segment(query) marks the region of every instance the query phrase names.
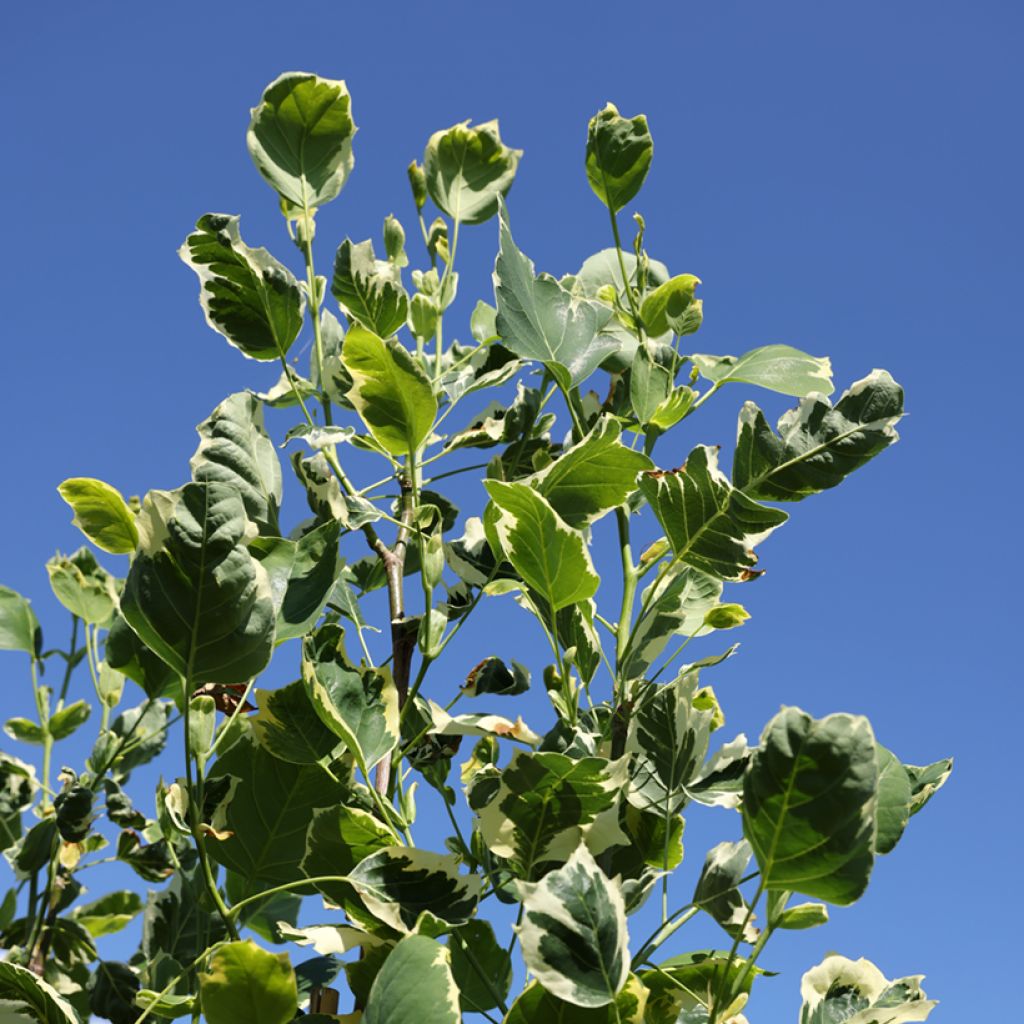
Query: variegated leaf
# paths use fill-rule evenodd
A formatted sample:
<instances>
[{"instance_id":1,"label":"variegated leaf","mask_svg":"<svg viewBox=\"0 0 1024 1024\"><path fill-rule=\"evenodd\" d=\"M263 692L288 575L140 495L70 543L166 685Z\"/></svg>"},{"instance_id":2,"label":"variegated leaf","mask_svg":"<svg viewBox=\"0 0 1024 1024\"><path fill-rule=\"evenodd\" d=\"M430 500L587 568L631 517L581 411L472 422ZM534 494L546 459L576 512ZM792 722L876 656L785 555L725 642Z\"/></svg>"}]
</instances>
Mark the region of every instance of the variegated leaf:
<instances>
[{"instance_id":1,"label":"variegated leaf","mask_svg":"<svg viewBox=\"0 0 1024 1024\"><path fill-rule=\"evenodd\" d=\"M910 976L889 982L875 965L863 958L856 961L832 953L820 964L804 974L801 983L802 1006L799 1024L908 1024L925 1021L938 1003L928 999L921 987L922 976Z\"/></svg>"}]
</instances>

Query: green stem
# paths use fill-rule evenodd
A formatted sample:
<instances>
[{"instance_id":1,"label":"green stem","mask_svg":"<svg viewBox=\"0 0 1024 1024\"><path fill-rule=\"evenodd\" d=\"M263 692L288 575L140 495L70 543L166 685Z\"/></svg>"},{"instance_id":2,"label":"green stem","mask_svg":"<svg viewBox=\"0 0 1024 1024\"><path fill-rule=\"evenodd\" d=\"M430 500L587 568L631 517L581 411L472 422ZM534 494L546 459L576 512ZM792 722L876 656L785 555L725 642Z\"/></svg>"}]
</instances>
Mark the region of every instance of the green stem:
<instances>
[{"instance_id":1,"label":"green stem","mask_svg":"<svg viewBox=\"0 0 1024 1024\"><path fill-rule=\"evenodd\" d=\"M434 368L434 379L439 379L441 375L443 350L443 319L445 307L441 305L447 301L447 289L453 272L459 236L460 221L457 216L453 221L453 229L452 238L444 273L441 279L439 290L439 304L436 328L436 342Z\"/></svg>"},{"instance_id":2,"label":"green stem","mask_svg":"<svg viewBox=\"0 0 1024 1024\"><path fill-rule=\"evenodd\" d=\"M721 1008L730 1005L733 987L729 985L729 973L743 937L754 915L755 908L765 890L765 879L761 877L757 889L753 897L749 902L747 910L742 922L736 932L726 960L722 982L722 988L715 1001L708 1024L716 1024L717 1019Z\"/></svg>"},{"instance_id":3,"label":"green stem","mask_svg":"<svg viewBox=\"0 0 1024 1024\"><path fill-rule=\"evenodd\" d=\"M236 942L239 937L233 918L219 891L213 873L201 828L199 813L202 797L202 773L197 762L193 772L193 756L190 739L190 699L191 687L188 683L190 672L186 676L184 711L184 742L189 825L206 887L215 908L224 922L230 937Z\"/></svg>"},{"instance_id":4,"label":"green stem","mask_svg":"<svg viewBox=\"0 0 1024 1024\"><path fill-rule=\"evenodd\" d=\"M74 667L74 659L76 651L78 626L80 620L77 615L72 614L72 627L70 643L64 676L58 699L58 708L64 707L63 706L68 690Z\"/></svg>"},{"instance_id":5,"label":"green stem","mask_svg":"<svg viewBox=\"0 0 1024 1024\"><path fill-rule=\"evenodd\" d=\"M43 738L43 758L41 783L44 796L41 805L41 811L46 812L50 806L46 800L46 794L52 793L50 779L53 739L49 729L50 707L50 696L47 688L39 686L36 656L30 656L30 671L34 697L41 730Z\"/></svg>"},{"instance_id":6,"label":"green stem","mask_svg":"<svg viewBox=\"0 0 1024 1024\"><path fill-rule=\"evenodd\" d=\"M633 314L639 341L643 343L643 333L639 310L628 275L626 271L622 245L617 220L617 215L614 209L609 206L609 212L618 261L623 280L623 284L631 310Z\"/></svg>"},{"instance_id":7,"label":"green stem","mask_svg":"<svg viewBox=\"0 0 1024 1024\"><path fill-rule=\"evenodd\" d=\"M343 875L323 875L299 879L276 886L240 900L233 905L227 913L232 920L236 919L243 908L277 894L312 884L326 883L330 882L351 883L349 876Z\"/></svg>"},{"instance_id":8,"label":"green stem","mask_svg":"<svg viewBox=\"0 0 1024 1024\"><path fill-rule=\"evenodd\" d=\"M324 385L322 333L320 311L320 304L315 272L312 245L313 220L307 205L303 206L304 229L303 234L303 249L306 269L309 307L314 333L315 354L317 366L318 382L325 425L331 425L332 421L331 404Z\"/></svg>"},{"instance_id":9,"label":"green stem","mask_svg":"<svg viewBox=\"0 0 1024 1024\"><path fill-rule=\"evenodd\" d=\"M628 648L632 619L633 608L638 578L636 569L632 561L629 519L629 512L621 507L616 510L616 516L621 556L623 580L623 594L619 620L616 629L616 670L621 671Z\"/></svg>"}]
</instances>

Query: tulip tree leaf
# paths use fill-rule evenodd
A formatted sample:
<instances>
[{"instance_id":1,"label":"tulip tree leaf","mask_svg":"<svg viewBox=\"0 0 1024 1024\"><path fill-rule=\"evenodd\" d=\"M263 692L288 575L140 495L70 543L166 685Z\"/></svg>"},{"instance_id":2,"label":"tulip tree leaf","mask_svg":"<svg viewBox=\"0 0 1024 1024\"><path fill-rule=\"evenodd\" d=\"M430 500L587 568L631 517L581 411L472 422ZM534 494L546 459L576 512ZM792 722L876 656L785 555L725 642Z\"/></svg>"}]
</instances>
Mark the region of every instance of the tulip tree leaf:
<instances>
[{"instance_id":1,"label":"tulip tree leaf","mask_svg":"<svg viewBox=\"0 0 1024 1024\"><path fill-rule=\"evenodd\" d=\"M448 941L452 972L460 993L460 1005L465 1012L478 1012L497 1008L507 997L513 980L511 957L508 951L498 943L493 928L486 920L473 919L453 930Z\"/></svg>"},{"instance_id":2,"label":"tulip tree leaf","mask_svg":"<svg viewBox=\"0 0 1024 1024\"><path fill-rule=\"evenodd\" d=\"M372 241L368 240L355 244L346 238L337 250L331 286L332 293L348 317L368 330L383 338L393 335L405 322L408 314L409 300L401 281L400 269L390 261L376 259ZM348 339L341 350L343 362Z\"/></svg>"},{"instance_id":3,"label":"tulip tree leaf","mask_svg":"<svg viewBox=\"0 0 1024 1024\"><path fill-rule=\"evenodd\" d=\"M247 885L273 886L293 882L303 877L299 865L305 852L306 828L315 810L342 802L345 797L345 786L332 781L318 766L290 764L272 755L250 735L244 733L211 767L210 780L230 778L234 784L222 809L225 830L233 833L229 838L208 842L208 849L214 860L238 874Z\"/></svg>"},{"instance_id":4,"label":"tulip tree leaf","mask_svg":"<svg viewBox=\"0 0 1024 1024\"><path fill-rule=\"evenodd\" d=\"M479 810L479 826L482 838L492 852L511 861L521 877L531 880L539 864L565 860L585 837L598 818L618 804L625 779L625 761L611 762L599 757L584 757L575 760L562 753L518 751L501 774L498 787L490 802Z\"/></svg>"},{"instance_id":5,"label":"tulip tree leaf","mask_svg":"<svg viewBox=\"0 0 1024 1024\"><path fill-rule=\"evenodd\" d=\"M497 329L504 345L521 358L540 361L548 367L563 388L582 383L619 344L615 338L600 333L611 316L611 310L600 303L576 296L548 274L535 275L533 263L516 246L512 237L506 208L503 203L499 206L500 248L493 275L497 307Z\"/></svg>"},{"instance_id":6,"label":"tulip tree leaf","mask_svg":"<svg viewBox=\"0 0 1024 1024\"><path fill-rule=\"evenodd\" d=\"M318 621L334 590L344 565L337 546L341 527L333 520L311 530L295 541L278 538L258 538L250 547L268 573L277 614L275 637L276 642L304 636Z\"/></svg>"},{"instance_id":7,"label":"tulip tree leaf","mask_svg":"<svg viewBox=\"0 0 1024 1024\"><path fill-rule=\"evenodd\" d=\"M701 283L699 278L689 274L675 276L660 285L645 297L640 310L641 318L649 334L653 337L661 336L670 330L682 334L685 326L687 312L694 300L695 286Z\"/></svg>"},{"instance_id":8,"label":"tulip tree leaf","mask_svg":"<svg viewBox=\"0 0 1024 1024\"><path fill-rule=\"evenodd\" d=\"M324 725L311 704L305 685L301 680L274 690L258 690L256 696L259 713L252 721L255 734L260 743L277 758L295 764L319 764L339 746L339 738Z\"/></svg>"},{"instance_id":9,"label":"tulip tree leaf","mask_svg":"<svg viewBox=\"0 0 1024 1024\"><path fill-rule=\"evenodd\" d=\"M379 761L393 750L398 741L398 694L390 675L373 669L358 669L350 664L344 651L340 628L331 626L315 640L305 641L302 666L302 678L313 706L322 721L348 748L365 774Z\"/></svg>"},{"instance_id":10,"label":"tulip tree leaf","mask_svg":"<svg viewBox=\"0 0 1024 1024\"><path fill-rule=\"evenodd\" d=\"M53 593L67 609L87 623L107 625L118 605L118 594L114 578L99 565L90 549L83 547L67 558L59 554L46 563L46 567Z\"/></svg>"},{"instance_id":11,"label":"tulip tree leaf","mask_svg":"<svg viewBox=\"0 0 1024 1024\"><path fill-rule=\"evenodd\" d=\"M362 1018L362 1024L408 1024L413 1020L418 1024L459 1024L462 1019L459 1003L459 993L452 974L447 950L435 940L423 935L408 935L399 942L387 956L371 987Z\"/></svg>"},{"instance_id":12,"label":"tulip tree leaf","mask_svg":"<svg viewBox=\"0 0 1024 1024\"><path fill-rule=\"evenodd\" d=\"M518 932L526 966L548 993L580 1007L599 1007L613 1003L626 983L629 972L628 940L624 902L618 883L608 879L598 866L586 846L581 845L563 866L549 873L538 883L521 883L523 917Z\"/></svg>"},{"instance_id":13,"label":"tulip tree leaf","mask_svg":"<svg viewBox=\"0 0 1024 1024\"><path fill-rule=\"evenodd\" d=\"M702 376L717 386L732 382L749 383L784 394L802 398L815 393L830 395L834 389L831 374L831 363L828 357L818 359L788 345L774 344L752 349L740 357L695 354L690 357Z\"/></svg>"},{"instance_id":14,"label":"tulip tree leaf","mask_svg":"<svg viewBox=\"0 0 1024 1024\"><path fill-rule=\"evenodd\" d=\"M854 903L866 888L874 859L877 776L875 742L869 722L863 717L835 713L817 721L798 708L785 708L768 723L744 777L742 812L745 834L754 851L767 889L785 889L840 905Z\"/></svg>"},{"instance_id":15,"label":"tulip tree leaf","mask_svg":"<svg viewBox=\"0 0 1024 1024\"><path fill-rule=\"evenodd\" d=\"M518 997L509 1010L503 1024L599 1024L644 1024L648 990L636 975L630 975L624 987L612 1003L601 1007L584 1008L565 1001L547 992L539 982L531 982Z\"/></svg>"},{"instance_id":16,"label":"tulip tree leaf","mask_svg":"<svg viewBox=\"0 0 1024 1024\"><path fill-rule=\"evenodd\" d=\"M298 1006L296 979L287 954L271 954L250 941L226 943L211 956L208 971L198 974L203 1017L211 1024L286 1024L296 1013Z\"/></svg>"},{"instance_id":17,"label":"tulip tree leaf","mask_svg":"<svg viewBox=\"0 0 1024 1024\"><path fill-rule=\"evenodd\" d=\"M899 439L894 426L903 414L903 391L886 371L878 370L852 385L833 407L823 395L811 395L780 418L775 435L761 410L752 402L745 403L740 413L733 471L733 484L753 499L777 501L796 501L839 484L844 478Z\"/></svg>"},{"instance_id":18,"label":"tulip tree leaf","mask_svg":"<svg viewBox=\"0 0 1024 1024\"><path fill-rule=\"evenodd\" d=\"M898 758L886 748L878 744L875 749L878 775L875 852L885 855L895 848L907 825L911 812L912 790L910 777Z\"/></svg>"},{"instance_id":19,"label":"tulip tree leaf","mask_svg":"<svg viewBox=\"0 0 1024 1024\"><path fill-rule=\"evenodd\" d=\"M911 782L911 816L919 812L945 783L948 779L952 771L953 763L952 759L944 759L925 766L904 765Z\"/></svg>"},{"instance_id":20,"label":"tulip tree leaf","mask_svg":"<svg viewBox=\"0 0 1024 1024\"><path fill-rule=\"evenodd\" d=\"M274 639L274 609L268 576L246 547L255 532L237 490L221 482L191 483L175 492L149 492L139 518L140 546L126 581L121 606L125 618L144 643L188 682L233 683L248 681L269 663Z\"/></svg>"},{"instance_id":21,"label":"tulip tree leaf","mask_svg":"<svg viewBox=\"0 0 1024 1024\"><path fill-rule=\"evenodd\" d=\"M907 1024L925 1021L938 1002L927 999L921 987L922 976L913 976L889 981L874 964L863 958L855 961L830 953L823 962L803 975L800 988L802 1003L800 1024L878 1024Z\"/></svg>"},{"instance_id":22,"label":"tulip tree leaf","mask_svg":"<svg viewBox=\"0 0 1024 1024\"><path fill-rule=\"evenodd\" d=\"M256 395L241 391L226 398L197 429L200 436L200 444L189 462L196 482L222 482L236 488L243 502L247 515L259 527L261 534L278 534L278 516L282 495L282 475L276 451L264 428L262 404Z\"/></svg>"},{"instance_id":23,"label":"tulip tree leaf","mask_svg":"<svg viewBox=\"0 0 1024 1024\"><path fill-rule=\"evenodd\" d=\"M5 1010L10 1013L15 1021L31 1020L43 1024L79 1024L79 1018L70 1002L53 987L29 969L9 962L0 962L0 994Z\"/></svg>"},{"instance_id":24,"label":"tulip tree leaf","mask_svg":"<svg viewBox=\"0 0 1024 1024\"><path fill-rule=\"evenodd\" d=\"M596 592L599 581L581 534L567 525L542 496L527 484L489 480L484 483L496 511L493 521L484 523L492 548L502 551L527 585L543 597L551 609L556 610L589 599Z\"/></svg>"},{"instance_id":25,"label":"tulip tree leaf","mask_svg":"<svg viewBox=\"0 0 1024 1024\"><path fill-rule=\"evenodd\" d=\"M701 1024L707 1020L707 1010L712 1004L714 993L724 985L738 994L748 994L756 977L765 973L761 968L749 964L743 957L716 950L701 950L672 957L659 964L657 970L643 971L639 975L649 992L646 1024L688 1024L692 1021ZM683 1011L695 1011L695 1016L682 1015ZM722 1024L738 1024L742 1017L737 1019Z\"/></svg>"},{"instance_id":26,"label":"tulip tree leaf","mask_svg":"<svg viewBox=\"0 0 1024 1024\"><path fill-rule=\"evenodd\" d=\"M200 283L200 302L208 324L246 357L261 361L279 360L285 356L300 331L303 321L305 300L298 283L290 271L264 248L252 249L241 240L238 216L211 213L202 216L179 250L179 256L198 276Z\"/></svg>"},{"instance_id":27,"label":"tulip tree leaf","mask_svg":"<svg viewBox=\"0 0 1024 1024\"><path fill-rule=\"evenodd\" d=\"M640 678L654 662L674 635L694 636L702 630L706 612L717 604L724 588L721 580L684 564L673 569L651 583L641 596L641 611L634 626L620 672L625 679Z\"/></svg>"},{"instance_id":28,"label":"tulip tree leaf","mask_svg":"<svg viewBox=\"0 0 1024 1024\"><path fill-rule=\"evenodd\" d=\"M433 134L427 143L423 164L428 193L438 207L455 221L470 224L483 223L495 214L499 196L505 196L512 184L522 151L509 148L502 143L497 120L493 120L474 127L467 121Z\"/></svg>"},{"instance_id":29,"label":"tulip tree leaf","mask_svg":"<svg viewBox=\"0 0 1024 1024\"><path fill-rule=\"evenodd\" d=\"M76 907L71 916L88 931L94 938L120 931L130 923L143 909L143 900L137 893L123 890L109 893L87 904Z\"/></svg>"},{"instance_id":30,"label":"tulip tree leaf","mask_svg":"<svg viewBox=\"0 0 1024 1024\"><path fill-rule=\"evenodd\" d=\"M578 528L594 521L613 509L621 506L635 489L638 473L652 468L651 460L641 453L632 451L620 442L621 429L615 418L605 417L584 439L569 449L543 470L525 479L544 497L554 510L568 525Z\"/></svg>"},{"instance_id":31,"label":"tulip tree leaf","mask_svg":"<svg viewBox=\"0 0 1024 1024\"><path fill-rule=\"evenodd\" d=\"M34 657L42 647L42 635L41 628L28 600L9 588L0 586L0 650L13 650L22 651Z\"/></svg>"},{"instance_id":32,"label":"tulip tree leaf","mask_svg":"<svg viewBox=\"0 0 1024 1024\"><path fill-rule=\"evenodd\" d=\"M629 119L622 117L614 105L609 103L589 122L586 151L586 170L589 183L597 196L614 214L635 197L646 178L653 156L653 143L645 116L641 114Z\"/></svg>"},{"instance_id":33,"label":"tulip tree leaf","mask_svg":"<svg viewBox=\"0 0 1024 1024\"><path fill-rule=\"evenodd\" d=\"M739 888L739 883L745 875L752 853L749 843L745 840L719 843L709 851L694 893L693 902L708 913L734 938L739 934L744 942L755 942L758 930L752 926L753 914L748 918L749 907Z\"/></svg>"},{"instance_id":34,"label":"tulip tree leaf","mask_svg":"<svg viewBox=\"0 0 1024 1024\"><path fill-rule=\"evenodd\" d=\"M404 348L397 343L387 344L377 335L355 326L348 332L342 352L342 360L354 383L348 397L378 443L394 455L406 455L416 452L430 432L437 409L437 402L428 379Z\"/></svg>"},{"instance_id":35,"label":"tulip tree leaf","mask_svg":"<svg viewBox=\"0 0 1024 1024\"><path fill-rule=\"evenodd\" d=\"M119 491L103 481L90 478L69 478L59 485L58 491L65 502L70 505L75 514L73 522L96 546L109 553L122 554L134 552L138 539L135 518Z\"/></svg>"},{"instance_id":36,"label":"tulip tree leaf","mask_svg":"<svg viewBox=\"0 0 1024 1024\"><path fill-rule=\"evenodd\" d=\"M481 893L481 880L477 874L463 875L458 872L458 861L453 855L443 855L412 847L390 846L378 850L363 859L347 876L367 908L376 918L401 932L412 932L421 914L425 912L449 925L459 925L468 921L474 912Z\"/></svg>"},{"instance_id":37,"label":"tulip tree leaf","mask_svg":"<svg viewBox=\"0 0 1024 1024\"><path fill-rule=\"evenodd\" d=\"M630 801L635 807L659 813L664 820L679 812L690 797L686 786L700 774L709 745L714 713L712 709L700 707L697 697L699 683L696 671L685 671L670 683L660 687L638 706L630 724L630 745L637 753L632 766Z\"/></svg>"},{"instance_id":38,"label":"tulip tree leaf","mask_svg":"<svg viewBox=\"0 0 1024 1024\"><path fill-rule=\"evenodd\" d=\"M719 468L715 449L703 445L695 448L681 469L666 472L656 471L641 476L639 485L663 528L677 560L720 579L741 581L753 577L757 558L752 549L788 518L787 513L760 504L733 487Z\"/></svg>"},{"instance_id":39,"label":"tulip tree leaf","mask_svg":"<svg viewBox=\"0 0 1024 1024\"><path fill-rule=\"evenodd\" d=\"M259 105L252 112L247 137L249 153L262 176L289 204L300 209L314 209L337 197L353 167L352 140L356 130L351 113L351 101L345 82L325 79L312 74L292 72L280 76L265 89Z\"/></svg>"}]
</instances>

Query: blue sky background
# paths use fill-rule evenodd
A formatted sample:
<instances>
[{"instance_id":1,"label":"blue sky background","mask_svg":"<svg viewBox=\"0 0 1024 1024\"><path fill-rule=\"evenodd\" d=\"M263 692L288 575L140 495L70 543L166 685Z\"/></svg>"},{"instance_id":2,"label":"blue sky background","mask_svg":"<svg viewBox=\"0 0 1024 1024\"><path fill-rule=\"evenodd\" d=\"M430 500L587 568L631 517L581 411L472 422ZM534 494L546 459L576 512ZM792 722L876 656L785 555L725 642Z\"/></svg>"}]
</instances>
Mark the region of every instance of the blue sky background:
<instances>
[{"instance_id":1,"label":"blue sky background","mask_svg":"<svg viewBox=\"0 0 1024 1024\"><path fill-rule=\"evenodd\" d=\"M956 774L891 855L879 861L868 896L821 929L774 938L762 962L782 975L762 982L750 1006L751 1021L796 1021L799 975L830 950L873 959L889 977L924 972L942 1022L1006 1013L1003 984L1019 934L1015 851L1020 847L1018 594L1020 470L1014 470L1021 371L1022 9L1016 2L650 2L637 8L602 3L428 4L113 3L8 5L0 38L5 121L0 169L4 238L0 251L4 385L0 411L0 581L33 598L51 644L65 640L66 619L49 592L43 561L80 543L54 487L68 475L100 476L129 494L183 482L196 439L193 428L230 391L272 384L274 368L245 361L202 323L195 279L174 253L195 218L207 210L241 213L243 236L299 267L269 190L251 166L243 140L249 109L278 72L300 68L348 80L358 125L355 172L342 196L318 217L318 263L323 273L343 236L377 238L387 212L406 222L414 264L422 263L404 169L436 128L499 116L504 140L526 151L509 203L517 240L542 270L565 274L610 242L605 211L587 187L582 168L586 121L605 101L648 114L656 148L651 178L633 205L647 217L651 255L702 278L706 317L697 349L734 353L781 341L832 357L840 388L882 365L906 386L908 411L900 444L835 491L790 508L792 520L761 547L763 580L728 592L752 611L740 654L713 676L733 731L755 736L781 703L869 714L880 739L913 764L955 755ZM540 677L545 642L512 602L493 600L435 674L432 696L446 701L467 669L487 652L519 657ZM697 442L732 444L740 402L752 396L777 415L788 401L735 389L723 392L657 453L674 464ZM495 222L462 232L460 301L448 329L467 338L466 317L478 297L490 299ZM687 826L687 856L672 903L685 903L708 846L739 835L738 817L698 809ZM3 711L23 714L29 691L18 656L3 656ZM722 942L711 922L687 925L669 952ZM280 649L270 679L294 678L295 646ZM600 559L614 566L614 528L605 523L596 534ZM532 725L547 722L540 686L522 708ZM464 507L480 507L483 491L469 475L459 489ZM130 952L121 937L102 947L110 957ZM280 436L293 419L285 413L271 423ZM293 493L288 520L305 516Z\"/></svg>"}]
</instances>

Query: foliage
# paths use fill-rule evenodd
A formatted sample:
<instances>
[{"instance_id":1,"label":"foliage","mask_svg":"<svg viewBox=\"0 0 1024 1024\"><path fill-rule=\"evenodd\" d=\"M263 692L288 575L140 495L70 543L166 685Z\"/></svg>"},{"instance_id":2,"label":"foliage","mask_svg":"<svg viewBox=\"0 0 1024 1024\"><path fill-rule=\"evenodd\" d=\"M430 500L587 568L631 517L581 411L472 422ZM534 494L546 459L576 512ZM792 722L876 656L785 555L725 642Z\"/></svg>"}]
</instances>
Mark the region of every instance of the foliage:
<instances>
[{"instance_id":1,"label":"foliage","mask_svg":"<svg viewBox=\"0 0 1024 1024\"><path fill-rule=\"evenodd\" d=\"M502 142L497 121L434 133L408 178L428 264L409 273L403 225L388 215L379 258L371 240L340 242L329 283L314 267L316 212L341 192L353 170L355 123L346 84L295 72L276 79L252 113L247 148L277 200L305 273L243 239L238 215L203 214L181 248L208 324L249 359L281 366L277 385L231 394L201 425L188 484L127 500L107 482L77 477L59 487L90 547L46 565L54 594L72 615L68 649L48 648L28 600L0 587L0 646L27 660L37 716L6 721L11 741L39 748L39 764L0 754L0 840L16 882L0 904L0 997L8 1017L66 1024L93 1015L121 1024L146 1018L287 1022L297 1015L370 1024L454 1024L466 1015L515 1021L740 1023L768 940L781 931L814 927L863 894L874 866L950 775L951 761L913 767L878 742L864 716L781 709L753 746L742 735L723 740L724 713L707 679L736 645L679 664L690 642L741 626L750 615L734 597L761 574L755 549L789 519L783 507L835 486L896 441L904 395L888 373L875 369L833 402L830 361L779 344L732 356L692 351L704 317L695 274L674 274L647 254L641 216L630 252L622 246L618 214L640 193L654 147L645 117L623 118L610 103L593 117L586 137L585 177L607 210L613 244L562 278L538 271L514 240L506 198L523 154ZM801 1022L923 1021L932 1007L914 977L889 983L874 965L833 955L803 977ZM500 706L531 687L531 672L499 650L477 665L458 665L447 649L485 597L531 614L553 657L534 677L549 697L554 721L539 733ZM754 401L742 405L733 455L695 443L677 468L661 456L703 405L729 384L766 389L797 400L773 428ZM495 225L494 305L476 303L467 344L446 339L461 226ZM707 852L691 898L670 912L669 893L680 885L684 818L694 803L717 809L729 837ZM263 418L292 417L283 442L300 444L289 461L312 514L284 526L282 463ZM424 782L453 825L441 851L416 847L417 782ZM116 858L150 888L85 896L92 866ZM54 745L98 721L97 738L82 770L53 772ZM668 952L700 912L721 925L724 949ZM100 960L95 942L141 918L142 945L127 962ZM442 481L484 470L478 514L462 517ZM152 802L130 791L132 771L160 756L165 773ZM661 924L641 942L633 915L660 888ZM507 904L518 917L510 942L497 935L486 914ZM272 657L292 665L288 685L259 686ZM593 537L614 534L618 565L606 566ZM374 458L384 479L361 485L349 473ZM389 621L374 623L367 596L384 588ZM97 700L72 699L71 683L88 672ZM297 925L305 897L321 906L317 925ZM441 687L455 672L464 681L454 696Z\"/></svg>"}]
</instances>

